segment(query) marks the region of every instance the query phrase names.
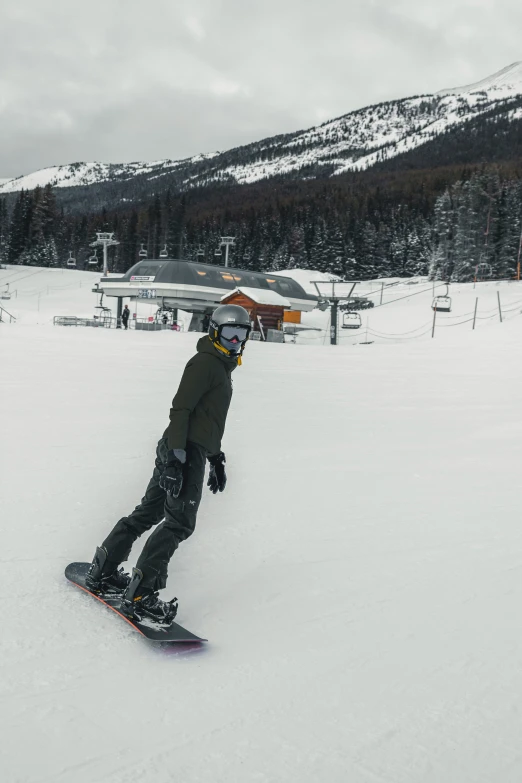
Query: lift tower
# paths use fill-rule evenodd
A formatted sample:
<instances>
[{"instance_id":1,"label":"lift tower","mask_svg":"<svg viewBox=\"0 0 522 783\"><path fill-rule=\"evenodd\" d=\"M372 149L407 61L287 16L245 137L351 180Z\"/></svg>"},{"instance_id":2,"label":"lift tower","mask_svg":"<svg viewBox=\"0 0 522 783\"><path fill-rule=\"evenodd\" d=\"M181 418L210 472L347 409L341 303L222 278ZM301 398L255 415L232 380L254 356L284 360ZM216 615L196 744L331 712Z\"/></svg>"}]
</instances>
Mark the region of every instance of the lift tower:
<instances>
[{"instance_id":1,"label":"lift tower","mask_svg":"<svg viewBox=\"0 0 522 783\"><path fill-rule=\"evenodd\" d=\"M220 241L220 248L225 245L225 267L228 267L229 248L235 246L235 237L231 236L221 236Z\"/></svg>"},{"instance_id":2,"label":"lift tower","mask_svg":"<svg viewBox=\"0 0 522 783\"><path fill-rule=\"evenodd\" d=\"M319 307L322 309L330 308L331 315L330 326L330 341L331 345L338 345L338 318L339 302L349 300L355 288L359 281L332 280L333 281L310 281L316 288L320 302Z\"/></svg>"},{"instance_id":3,"label":"lift tower","mask_svg":"<svg viewBox=\"0 0 522 783\"><path fill-rule=\"evenodd\" d=\"M108 256L107 251L108 247L121 244L116 240L114 238L114 232L97 232L97 238L94 242L90 243L90 247L102 246L103 250L103 276L107 278L108 272Z\"/></svg>"}]
</instances>

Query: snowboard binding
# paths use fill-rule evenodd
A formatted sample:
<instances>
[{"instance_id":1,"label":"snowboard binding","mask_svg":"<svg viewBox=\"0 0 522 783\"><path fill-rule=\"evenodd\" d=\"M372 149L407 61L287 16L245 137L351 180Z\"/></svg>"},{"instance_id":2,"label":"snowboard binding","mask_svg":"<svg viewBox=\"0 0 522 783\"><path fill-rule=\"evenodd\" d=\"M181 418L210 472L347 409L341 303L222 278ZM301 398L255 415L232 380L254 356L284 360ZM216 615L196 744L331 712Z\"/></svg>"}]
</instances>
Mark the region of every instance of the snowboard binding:
<instances>
[{"instance_id":1,"label":"snowboard binding","mask_svg":"<svg viewBox=\"0 0 522 783\"><path fill-rule=\"evenodd\" d=\"M121 569L112 566L108 560L108 553L105 547L97 547L96 552L86 577L85 582L87 588L96 595L105 596L123 594L131 581L131 577Z\"/></svg>"},{"instance_id":2,"label":"snowboard binding","mask_svg":"<svg viewBox=\"0 0 522 783\"><path fill-rule=\"evenodd\" d=\"M158 592L140 585L143 579L143 574L138 568L133 568L132 577L128 586L123 595L120 610L123 615L133 620L150 620L160 625L168 626L173 622L176 616L178 607L177 597L167 602L160 599Z\"/></svg>"}]
</instances>

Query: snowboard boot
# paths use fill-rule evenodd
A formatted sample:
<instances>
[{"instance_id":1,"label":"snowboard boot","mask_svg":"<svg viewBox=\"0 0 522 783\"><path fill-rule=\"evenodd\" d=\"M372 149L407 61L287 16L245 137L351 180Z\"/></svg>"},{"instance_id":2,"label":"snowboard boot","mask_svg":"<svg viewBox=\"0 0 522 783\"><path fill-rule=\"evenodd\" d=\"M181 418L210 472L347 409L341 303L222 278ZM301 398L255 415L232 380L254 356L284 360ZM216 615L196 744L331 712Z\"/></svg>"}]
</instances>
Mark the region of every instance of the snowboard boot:
<instances>
[{"instance_id":1,"label":"snowboard boot","mask_svg":"<svg viewBox=\"0 0 522 783\"><path fill-rule=\"evenodd\" d=\"M97 547L95 555L86 577L85 580L86 587L92 592L98 595L114 595L123 594L131 580L130 576L121 569L119 569L108 560L108 554L105 547Z\"/></svg>"},{"instance_id":2,"label":"snowboard boot","mask_svg":"<svg viewBox=\"0 0 522 783\"><path fill-rule=\"evenodd\" d=\"M176 616L178 607L177 598L167 602L160 599L157 592L150 588L139 586L144 576L139 569L133 568L131 581L123 596L120 610L122 614L131 619L136 620L148 619L160 625L170 625Z\"/></svg>"}]
</instances>

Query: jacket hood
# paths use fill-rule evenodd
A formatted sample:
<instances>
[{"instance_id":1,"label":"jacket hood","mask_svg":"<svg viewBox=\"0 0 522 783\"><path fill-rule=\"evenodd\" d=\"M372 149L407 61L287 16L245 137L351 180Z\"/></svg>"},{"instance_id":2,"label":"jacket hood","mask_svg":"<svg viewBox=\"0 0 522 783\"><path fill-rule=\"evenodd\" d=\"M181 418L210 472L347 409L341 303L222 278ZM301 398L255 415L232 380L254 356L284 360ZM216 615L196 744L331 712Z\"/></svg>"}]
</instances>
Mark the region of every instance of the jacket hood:
<instances>
[{"instance_id":1,"label":"jacket hood","mask_svg":"<svg viewBox=\"0 0 522 783\"><path fill-rule=\"evenodd\" d=\"M197 345L197 351L200 353L208 353L218 358L232 371L238 366L238 356L228 356L216 349L208 335L205 335L198 340Z\"/></svg>"}]
</instances>

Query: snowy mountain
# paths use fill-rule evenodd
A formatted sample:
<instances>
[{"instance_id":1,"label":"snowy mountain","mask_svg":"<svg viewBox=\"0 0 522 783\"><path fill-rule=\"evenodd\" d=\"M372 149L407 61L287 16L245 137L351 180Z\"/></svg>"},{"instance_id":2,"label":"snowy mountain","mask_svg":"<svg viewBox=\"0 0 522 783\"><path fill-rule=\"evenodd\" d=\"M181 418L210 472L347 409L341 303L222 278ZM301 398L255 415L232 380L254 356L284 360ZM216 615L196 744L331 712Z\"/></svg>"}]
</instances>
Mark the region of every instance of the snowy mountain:
<instances>
[{"instance_id":1,"label":"snowy mountain","mask_svg":"<svg viewBox=\"0 0 522 783\"><path fill-rule=\"evenodd\" d=\"M107 181L128 180L138 175L149 175L150 178L184 165L192 165L204 160L208 160L219 153L209 153L195 156L184 161L162 160L148 163L140 162L135 162L116 164L93 162L80 162L41 169L31 174L12 179L0 179L0 193L16 192L22 189L31 190L38 186L43 187L49 183L54 187L65 188L79 186L87 186Z\"/></svg>"},{"instance_id":2,"label":"snowy mountain","mask_svg":"<svg viewBox=\"0 0 522 783\"><path fill-rule=\"evenodd\" d=\"M518 61L497 72L491 76L473 84L462 87L441 90L438 95L453 95L487 91L492 92L496 90L502 92L504 97L511 95L519 95L522 91L522 61Z\"/></svg>"},{"instance_id":3,"label":"snowy mountain","mask_svg":"<svg viewBox=\"0 0 522 783\"><path fill-rule=\"evenodd\" d=\"M218 183L244 184L281 176L303 178L334 175L356 170L364 170L433 141L449 131L492 112L512 122L522 119L522 62L517 62L474 84L410 98L382 103L355 111L307 130L273 137L225 152L198 155L184 160L163 160L145 163L139 162L119 164L93 163L77 163L49 168L0 184L0 195L49 183L61 188L141 181L156 186L162 180L178 190ZM119 190L119 200L124 199L124 192Z\"/></svg>"}]
</instances>

